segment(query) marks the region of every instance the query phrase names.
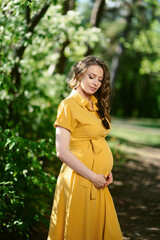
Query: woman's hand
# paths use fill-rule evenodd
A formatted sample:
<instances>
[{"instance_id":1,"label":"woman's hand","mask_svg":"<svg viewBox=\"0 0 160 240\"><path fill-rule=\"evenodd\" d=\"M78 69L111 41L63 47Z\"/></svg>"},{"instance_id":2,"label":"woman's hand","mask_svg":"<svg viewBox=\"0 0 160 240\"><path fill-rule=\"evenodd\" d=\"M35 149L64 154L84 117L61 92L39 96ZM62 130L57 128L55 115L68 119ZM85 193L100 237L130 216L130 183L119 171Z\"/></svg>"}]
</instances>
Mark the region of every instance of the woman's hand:
<instances>
[{"instance_id":1,"label":"woman's hand","mask_svg":"<svg viewBox=\"0 0 160 240\"><path fill-rule=\"evenodd\" d=\"M93 183L96 188L99 189L103 188L108 185L107 184L106 176L102 174L96 174L92 180Z\"/></svg>"},{"instance_id":2,"label":"woman's hand","mask_svg":"<svg viewBox=\"0 0 160 240\"><path fill-rule=\"evenodd\" d=\"M113 181L113 175L111 171L107 177L107 185L111 184Z\"/></svg>"},{"instance_id":3,"label":"woman's hand","mask_svg":"<svg viewBox=\"0 0 160 240\"><path fill-rule=\"evenodd\" d=\"M102 174L96 174L93 180L92 181L95 187L98 189L104 188L113 182L113 176L111 171L108 176L106 176Z\"/></svg>"}]
</instances>

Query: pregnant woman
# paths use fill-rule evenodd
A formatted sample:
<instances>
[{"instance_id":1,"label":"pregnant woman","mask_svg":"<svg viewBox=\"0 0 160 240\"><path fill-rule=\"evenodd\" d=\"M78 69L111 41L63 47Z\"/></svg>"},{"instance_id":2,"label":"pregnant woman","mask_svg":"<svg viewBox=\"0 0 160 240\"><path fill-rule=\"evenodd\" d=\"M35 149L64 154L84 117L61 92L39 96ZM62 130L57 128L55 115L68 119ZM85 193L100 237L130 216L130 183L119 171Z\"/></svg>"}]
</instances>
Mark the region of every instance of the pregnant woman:
<instances>
[{"instance_id":1,"label":"pregnant woman","mask_svg":"<svg viewBox=\"0 0 160 240\"><path fill-rule=\"evenodd\" d=\"M109 133L111 128L110 107L110 96L111 92L109 72L107 66L100 58L93 56L88 56L83 59L74 65L73 72L73 77L68 83L72 90L68 97L62 100L58 107L57 118L53 125L56 127L56 147L57 155L63 162L57 181L50 221L49 231L47 240L122 240L122 234L112 198L109 191L108 186L113 180L112 174L113 158L110 148L105 138Z\"/></svg>"}]
</instances>

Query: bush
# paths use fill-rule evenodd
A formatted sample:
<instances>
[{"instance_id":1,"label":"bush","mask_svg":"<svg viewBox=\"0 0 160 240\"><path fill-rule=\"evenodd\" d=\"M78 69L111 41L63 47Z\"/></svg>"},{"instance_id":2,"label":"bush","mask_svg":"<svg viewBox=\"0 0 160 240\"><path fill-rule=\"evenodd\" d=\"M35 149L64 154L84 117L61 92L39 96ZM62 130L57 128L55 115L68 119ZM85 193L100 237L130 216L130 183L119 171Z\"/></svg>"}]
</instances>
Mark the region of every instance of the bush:
<instances>
[{"instance_id":1,"label":"bush","mask_svg":"<svg viewBox=\"0 0 160 240\"><path fill-rule=\"evenodd\" d=\"M0 205L0 239L6 240L7 239L17 240L24 239L31 239L30 234L34 228L42 222L48 226L49 222L45 217L50 215L50 201L53 197L54 188L56 182L56 178L48 172L45 172L42 159L52 160L55 153L54 147L52 138L47 140L42 139L37 142L19 137L17 131L7 129L3 131L0 127L0 150L1 154L0 159L0 192L1 196Z\"/></svg>"}]
</instances>

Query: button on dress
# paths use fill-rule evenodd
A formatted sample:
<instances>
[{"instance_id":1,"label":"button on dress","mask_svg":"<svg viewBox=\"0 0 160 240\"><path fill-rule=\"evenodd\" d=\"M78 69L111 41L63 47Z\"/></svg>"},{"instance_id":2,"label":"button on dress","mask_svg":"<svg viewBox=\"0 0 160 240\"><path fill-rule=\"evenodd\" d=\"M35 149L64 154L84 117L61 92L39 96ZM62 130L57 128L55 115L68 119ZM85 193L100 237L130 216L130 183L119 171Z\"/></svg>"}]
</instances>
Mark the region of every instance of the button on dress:
<instances>
[{"instance_id":1,"label":"button on dress","mask_svg":"<svg viewBox=\"0 0 160 240\"><path fill-rule=\"evenodd\" d=\"M57 181L50 221L49 231L47 240L123 240L119 223L113 201L109 191L108 187L98 190L91 181L78 174L64 163L63 162ZM57 118L54 123L54 127L59 126L63 127L69 130L71 134L69 149L77 158L95 173L100 174L108 175L112 169L113 165L113 157L109 146L105 138L110 133L111 125L107 118L106 119L109 124L109 129L105 129L97 112L98 108L96 104L98 99L93 95L90 98L93 104L93 109L92 109L88 100L83 97L80 93L73 89L68 97L61 101L58 107Z\"/></svg>"}]
</instances>

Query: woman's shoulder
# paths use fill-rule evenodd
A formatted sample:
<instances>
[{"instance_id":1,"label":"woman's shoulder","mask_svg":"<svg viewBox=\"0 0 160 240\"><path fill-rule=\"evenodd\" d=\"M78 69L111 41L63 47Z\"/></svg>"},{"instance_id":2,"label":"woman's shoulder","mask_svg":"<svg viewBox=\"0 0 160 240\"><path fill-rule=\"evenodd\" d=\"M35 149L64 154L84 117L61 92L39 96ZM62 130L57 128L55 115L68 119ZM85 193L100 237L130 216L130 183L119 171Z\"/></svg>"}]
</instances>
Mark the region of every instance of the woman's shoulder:
<instances>
[{"instance_id":1,"label":"woman's shoulder","mask_svg":"<svg viewBox=\"0 0 160 240\"><path fill-rule=\"evenodd\" d=\"M73 105L74 104L74 100L71 96L67 96L67 97L63 99L60 103L68 105Z\"/></svg>"},{"instance_id":2,"label":"woman's shoulder","mask_svg":"<svg viewBox=\"0 0 160 240\"><path fill-rule=\"evenodd\" d=\"M68 109L74 109L75 103L74 99L70 96L68 96L62 100L61 101L59 104L59 109L60 107L64 108L64 107Z\"/></svg>"}]
</instances>

